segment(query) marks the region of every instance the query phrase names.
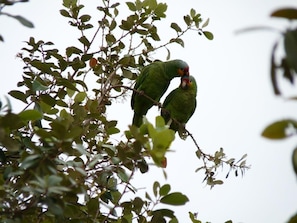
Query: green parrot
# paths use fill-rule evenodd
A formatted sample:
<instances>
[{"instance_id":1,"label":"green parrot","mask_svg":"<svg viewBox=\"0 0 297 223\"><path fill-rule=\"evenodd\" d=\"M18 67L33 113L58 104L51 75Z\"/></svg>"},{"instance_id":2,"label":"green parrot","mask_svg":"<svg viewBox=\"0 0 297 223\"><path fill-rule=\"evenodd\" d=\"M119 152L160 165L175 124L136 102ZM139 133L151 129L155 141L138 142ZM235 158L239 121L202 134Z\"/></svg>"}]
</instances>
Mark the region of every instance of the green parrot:
<instances>
[{"instance_id":1,"label":"green parrot","mask_svg":"<svg viewBox=\"0 0 297 223\"><path fill-rule=\"evenodd\" d=\"M178 131L179 135L182 139L186 139L185 125L194 113L196 106L197 85L194 76L183 76L181 80L180 86L169 93L164 102L163 107L161 111L161 116L164 118L165 122L170 124L170 129L175 130L173 131Z\"/></svg>"},{"instance_id":2,"label":"green parrot","mask_svg":"<svg viewBox=\"0 0 297 223\"><path fill-rule=\"evenodd\" d=\"M134 114L132 124L138 127L142 124L142 118L147 112L154 104L154 102L146 97L145 96L149 97L155 101L159 102L160 99L166 91L169 85L171 80L176 77L182 76L189 76L189 67L187 63L181 60L173 60L169 61L163 62L160 61L154 62L143 68L140 74L136 80L136 85L135 83L134 89L142 93L140 94L134 91L133 92L131 100L131 106L134 111Z\"/></svg>"}]
</instances>

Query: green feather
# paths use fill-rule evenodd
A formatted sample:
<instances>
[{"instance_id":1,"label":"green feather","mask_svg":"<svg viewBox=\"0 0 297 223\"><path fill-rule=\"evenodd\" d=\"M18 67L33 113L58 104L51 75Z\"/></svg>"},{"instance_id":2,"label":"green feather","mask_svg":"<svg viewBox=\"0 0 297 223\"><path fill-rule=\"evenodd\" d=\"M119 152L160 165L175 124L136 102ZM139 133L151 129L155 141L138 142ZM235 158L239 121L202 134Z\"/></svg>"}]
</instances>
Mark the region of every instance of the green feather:
<instances>
[{"instance_id":1,"label":"green feather","mask_svg":"<svg viewBox=\"0 0 297 223\"><path fill-rule=\"evenodd\" d=\"M169 93L165 100L163 104L163 108L161 111L161 116L164 118L165 122L170 124L171 129L178 132L181 138L185 138L185 125L194 113L196 106L197 85L194 76L189 77L181 78L181 82L180 86ZM188 78L187 84L183 87L183 81Z\"/></svg>"},{"instance_id":2,"label":"green feather","mask_svg":"<svg viewBox=\"0 0 297 223\"><path fill-rule=\"evenodd\" d=\"M142 119L143 115L146 115L147 111L154 105L154 101L158 102L163 95L166 91L172 79L181 75L188 75L188 64L181 60L171 60L173 61L161 62L154 62L147 66L143 68L135 83L134 89L141 93L141 94L134 91L133 92L131 100L131 106L134 111L133 124L139 127L142 123ZM182 69L183 73L179 73ZM153 101L148 98L155 100ZM150 98L145 97L147 96Z\"/></svg>"}]
</instances>

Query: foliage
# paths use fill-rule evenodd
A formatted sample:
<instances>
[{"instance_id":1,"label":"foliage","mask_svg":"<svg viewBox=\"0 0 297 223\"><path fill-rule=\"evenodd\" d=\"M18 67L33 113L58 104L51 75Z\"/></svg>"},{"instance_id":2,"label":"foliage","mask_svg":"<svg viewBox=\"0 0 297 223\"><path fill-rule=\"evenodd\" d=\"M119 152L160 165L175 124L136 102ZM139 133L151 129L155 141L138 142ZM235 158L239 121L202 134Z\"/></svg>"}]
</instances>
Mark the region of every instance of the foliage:
<instances>
[{"instance_id":1,"label":"foliage","mask_svg":"<svg viewBox=\"0 0 297 223\"><path fill-rule=\"evenodd\" d=\"M24 63L23 78L17 85L19 89L10 91L9 95L24 103L24 109L20 112L14 113L9 102L0 105L0 218L2 222L150 222L178 222L173 210L165 208L158 208L159 204L168 205L184 205L188 200L187 196L179 192L171 192L171 185L155 182L153 186L153 197L147 192L145 198L132 197L136 191L131 181L137 170L144 174L150 170L147 161L151 158L157 166L162 166L167 151L174 139L174 132L168 128L161 117L156 117L155 125L147 121L139 128L132 126L123 131L117 127L117 120L109 120L106 110L117 99L121 99L127 96L140 68L151 62L151 54L159 49L167 49L169 59L170 51L168 47L172 44L185 45L181 37L190 30L202 34L209 39L213 38L211 32L204 30L210 20L203 22L201 16L193 9L184 18L185 29L176 23L170 25L177 35L165 42L161 42L156 23L166 17L167 4L151 0L125 2L130 14L127 18L120 15L121 4L110 0L102 0L102 4L97 7L97 19L86 13L83 5L74 0L64 0L63 9L59 11L79 33L78 46L69 46L64 50L56 49L52 41L35 40L34 36L28 40L19 57ZM206 173L205 180L211 186L224 183L214 177L218 168L225 164L229 165L231 170L245 170L245 156L236 162L234 158L227 160L222 148L213 155L205 154L199 147L192 134L188 132L197 148L197 158L203 160L203 165L200 169L204 169ZM113 141L111 136L120 132L124 132L125 137L120 141ZM191 215L192 222L198 221ZM93 84L91 90L89 82Z\"/></svg>"},{"instance_id":2,"label":"foliage","mask_svg":"<svg viewBox=\"0 0 297 223\"><path fill-rule=\"evenodd\" d=\"M297 9L293 8L283 8L275 11L271 14L271 18L272 17L289 20L290 25L287 29L283 31L279 31L282 38L274 43L272 49L270 70L271 70L270 76L272 85L275 95L283 95L279 87L279 80L278 75L282 73L282 77L286 80L291 84L294 85L297 72L297 29L296 25L297 17ZM283 119L281 120L275 121L269 125L263 130L262 135L264 137L273 140L280 140L285 139L292 136L296 136L297 132L297 119ZM297 148L294 148L292 155L292 162L294 171L297 177ZM279 46L281 46L284 51L284 55L280 58L277 53ZM270 27L255 27L247 29L248 30L263 29L276 30ZM297 222L295 214L289 221L290 223ZM291 97L290 100L296 100L297 97Z\"/></svg>"},{"instance_id":3,"label":"foliage","mask_svg":"<svg viewBox=\"0 0 297 223\"><path fill-rule=\"evenodd\" d=\"M276 95L281 95L281 92L278 86L277 76L279 72L283 74L283 78L293 85L297 74L297 27L293 25L281 33L283 39L278 41L273 45L271 60L271 79L273 88ZM297 121L293 119L285 119L274 122L265 128L263 132L262 131L262 136L271 139L284 139L293 136L297 134ZM285 19L292 21L297 21L297 9L291 8L285 8L274 11L270 16ZM277 51L277 47L282 44L285 54L282 58L277 61L276 55ZM293 155L297 152L295 148L292 157L293 165L296 174L297 176L297 161L295 155ZM292 97L291 100L296 100L296 97Z\"/></svg>"},{"instance_id":4,"label":"foliage","mask_svg":"<svg viewBox=\"0 0 297 223\"><path fill-rule=\"evenodd\" d=\"M30 0L0 0L0 15L5 15L11 18L13 18L20 22L23 26L25 26L29 28L33 28L34 27L33 23L28 20L22 16L18 15L13 15L9 13L3 12L2 11L5 6L11 6L15 4L16 3L24 2L28 2ZM1 34L0 37L0 41L4 41L4 40Z\"/></svg>"}]
</instances>

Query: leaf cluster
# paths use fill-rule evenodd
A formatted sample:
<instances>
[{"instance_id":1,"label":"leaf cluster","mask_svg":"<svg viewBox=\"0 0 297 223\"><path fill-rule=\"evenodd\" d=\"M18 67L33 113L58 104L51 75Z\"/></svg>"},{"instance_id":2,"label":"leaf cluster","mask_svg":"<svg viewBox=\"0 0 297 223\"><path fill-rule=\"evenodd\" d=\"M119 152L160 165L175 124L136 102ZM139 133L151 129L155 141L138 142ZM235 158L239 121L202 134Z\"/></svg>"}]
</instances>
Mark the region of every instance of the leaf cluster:
<instances>
[{"instance_id":1,"label":"leaf cluster","mask_svg":"<svg viewBox=\"0 0 297 223\"><path fill-rule=\"evenodd\" d=\"M285 30L279 31L281 35L281 39L275 42L272 47L272 51L270 61L270 76L274 94L279 96L283 94L282 93L279 87L279 80L278 75L282 73L282 78L288 81L292 85L294 85L297 73L297 29L296 25L297 17L297 8L281 8L273 12L270 16L276 18L289 20L290 24ZM262 132L262 136L268 139L275 140L280 140L288 138L294 136L296 137L297 131L297 123L296 119L282 119L273 122L266 127ZM292 163L294 171L297 177L297 148L294 148L292 155ZM284 51L284 55L278 57L278 50L281 46ZM292 223L297 222L295 215L288 221ZM290 100L296 100L296 97L291 97ZM273 28L268 27L269 31ZM263 27L259 28L263 30Z\"/></svg>"},{"instance_id":2,"label":"leaf cluster","mask_svg":"<svg viewBox=\"0 0 297 223\"><path fill-rule=\"evenodd\" d=\"M131 125L125 132L118 128L116 120L109 120L106 110L117 99L125 99L141 67L151 62L151 55L159 49L166 48L170 59L169 45L176 43L184 47L182 36L189 31L203 33L206 38L213 39L212 33L202 30L208 25L209 19L202 23L201 15L192 9L184 18L185 28L173 22L170 27L176 31L176 36L161 42L156 23L166 17L167 4L151 0L128 2L125 5L131 14L120 16L121 3L104 0L97 8L98 13L95 18L84 11L84 6L75 0L64 0L60 14L67 19L70 25L78 31L78 45L68 46L64 49L57 49L52 41L36 40L33 36L27 41L18 56L24 64L22 78L17 84L18 89L10 91L9 95L23 103L25 108L19 112L13 112L9 100L4 104L0 103L0 220L6 222L136 222L179 222L171 209L156 209L157 204L172 205L184 205L188 200L187 196L179 192L172 192L169 184L162 185L155 181L153 188L154 198L147 193L145 198L136 197L131 198L137 191L133 186L132 180L136 171L146 174L149 170L148 160L152 159L154 164L162 167L166 166L166 153L174 139L174 132L166 125L161 117L156 117L155 126L147 121L139 128ZM220 153L212 157L203 153L202 157L205 164L209 161L216 163L217 167L225 155ZM126 137L119 141L113 140L112 136L123 131ZM207 180L208 184L212 186L219 182Z\"/></svg>"}]
</instances>

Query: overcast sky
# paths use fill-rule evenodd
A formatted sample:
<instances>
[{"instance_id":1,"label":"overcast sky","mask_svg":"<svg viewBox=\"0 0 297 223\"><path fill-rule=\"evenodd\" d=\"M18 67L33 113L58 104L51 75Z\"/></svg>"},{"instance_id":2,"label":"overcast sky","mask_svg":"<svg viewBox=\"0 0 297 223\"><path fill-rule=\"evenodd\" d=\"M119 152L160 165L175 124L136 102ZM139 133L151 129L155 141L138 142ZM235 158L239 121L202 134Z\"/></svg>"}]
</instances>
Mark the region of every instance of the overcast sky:
<instances>
[{"instance_id":1,"label":"overcast sky","mask_svg":"<svg viewBox=\"0 0 297 223\"><path fill-rule=\"evenodd\" d=\"M175 209L181 223L190 222L187 211L198 212L198 218L204 221L219 223L232 219L233 222L258 223L268 222L273 223L285 222L296 212L297 184L291 163L291 154L296 145L296 137L280 141L272 141L262 138L260 135L265 126L277 120L285 118L297 118L296 102L287 100L283 97L274 97L269 77L269 61L272 44L281 37L276 33L264 31L253 32L236 35L237 30L253 26L268 25L283 30L289 25L286 20L272 18L268 17L273 10L287 6L296 7L296 1L292 0L206 0L193 0L174 1L166 1L169 6L167 20L160 25L162 31L161 36L166 37L166 29L173 20L183 24L182 17L192 8L201 13L203 18L210 18L209 30L214 33L215 39L210 41L194 33L189 33L184 37L185 49L178 46L171 47L171 59L179 58L187 61L190 66L190 73L195 76L198 86L197 108L194 115L187 125L187 129L192 132L202 150L207 153L212 153L222 147L229 157L240 158L243 154L248 153L248 163L251 167L242 178L230 175L223 185L214 187L211 191L203 182L203 173L195 173L195 169L201 165L195 154L195 147L190 138L184 141L177 138L172 145L173 152L168 155L167 181L159 168L152 168L149 174L135 176L135 185L150 192L154 180L171 184L173 190L186 194L191 199L186 205ZM61 52L70 44L77 44L78 33L67 24L67 20L59 15L59 11L62 7L60 1L44 0L32 0L28 3L5 8L4 11L23 15L34 23L35 29L25 28L12 19L0 16L1 33L6 41L0 44L1 68L0 97L2 101L8 91L16 88L16 83L21 80L22 64L15 56L26 44L22 43L32 37L54 42ZM129 99L124 103L118 103L107 112L110 119L119 119L119 126L123 132L133 119ZM284 82L281 86L288 96L297 92ZM158 113L157 109L152 109L148 115L149 121L154 122L154 118ZM15 110L23 108L21 102L12 101ZM165 59L164 53L153 55L155 59ZM170 90L178 85L178 80L171 83ZM227 168L217 176L224 179ZM121 132L118 137L124 139ZM86 1L80 1L87 5Z\"/></svg>"}]
</instances>

